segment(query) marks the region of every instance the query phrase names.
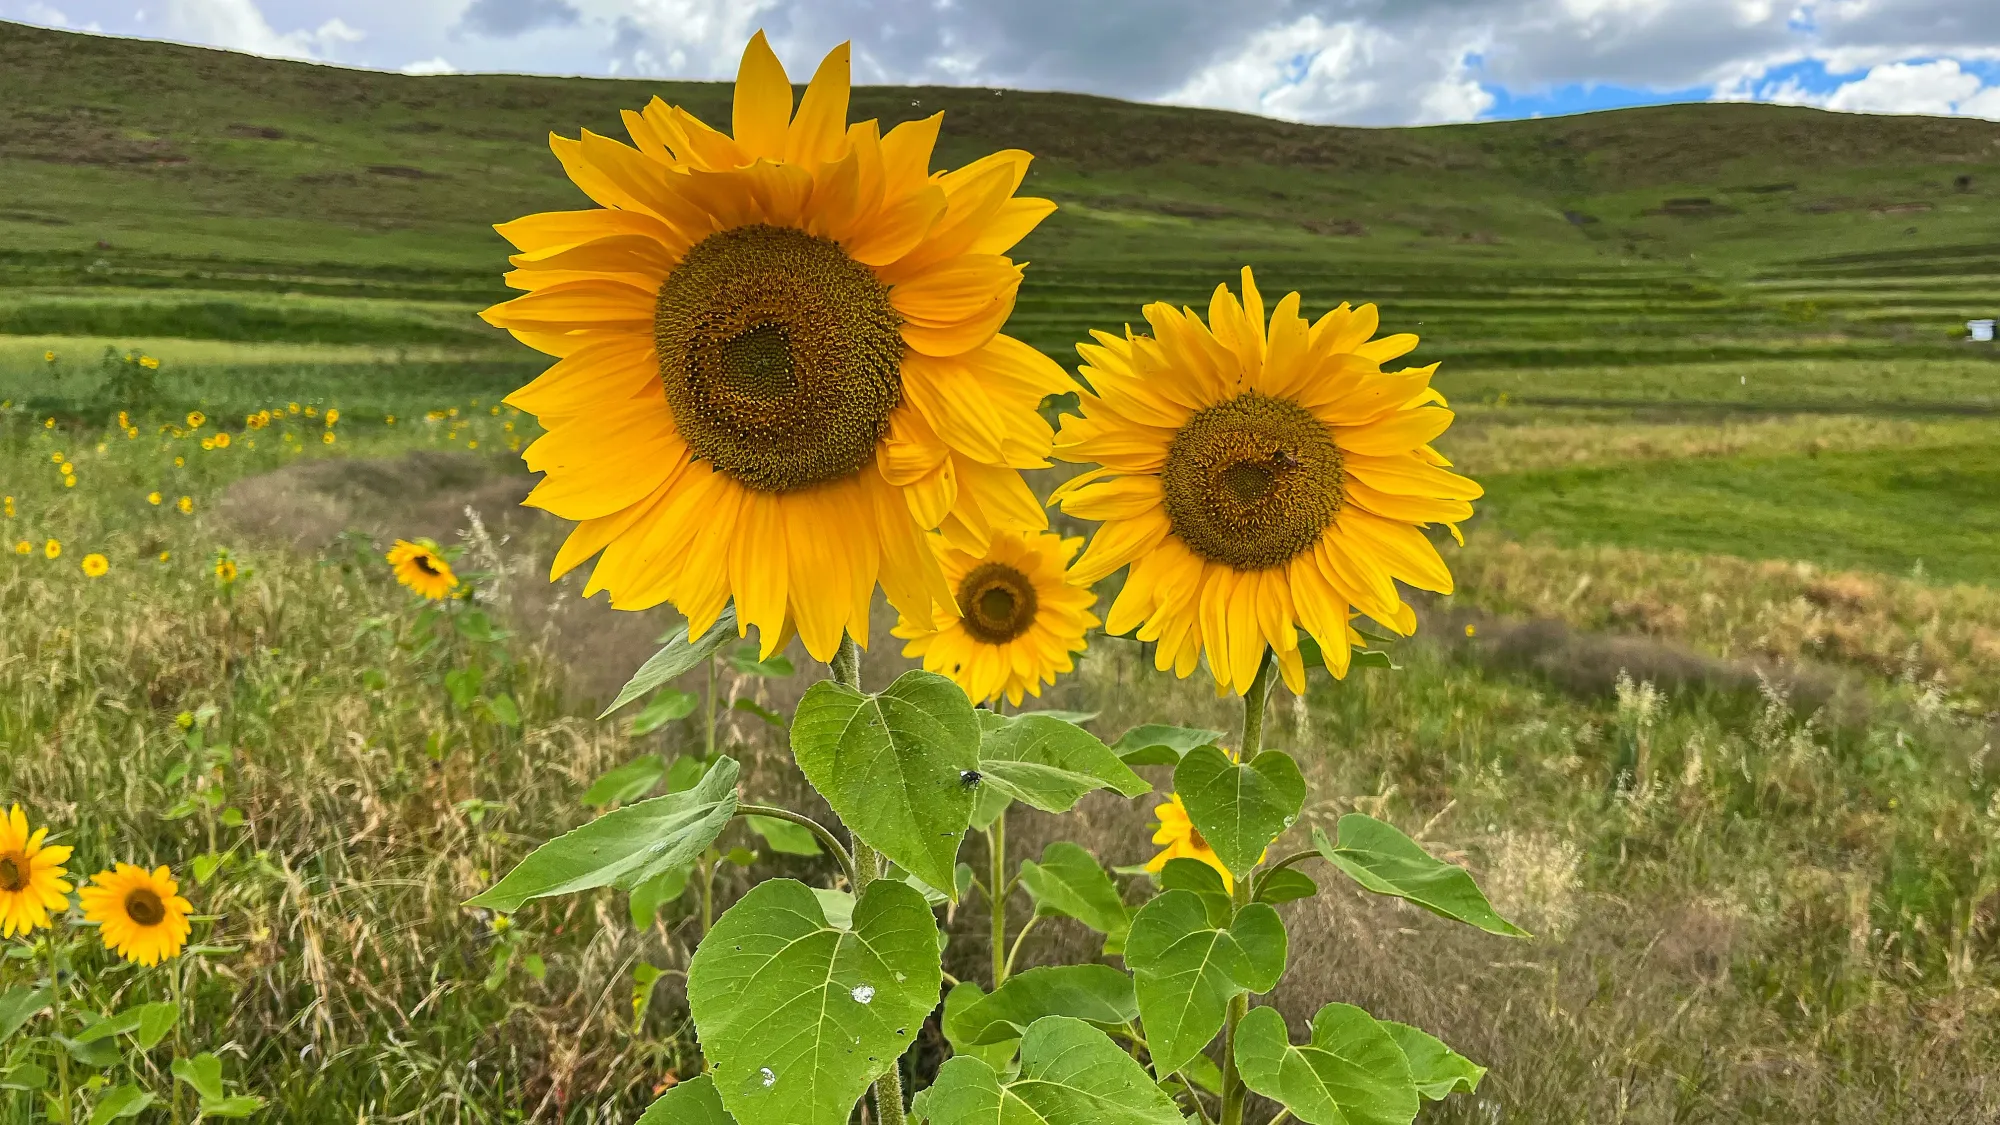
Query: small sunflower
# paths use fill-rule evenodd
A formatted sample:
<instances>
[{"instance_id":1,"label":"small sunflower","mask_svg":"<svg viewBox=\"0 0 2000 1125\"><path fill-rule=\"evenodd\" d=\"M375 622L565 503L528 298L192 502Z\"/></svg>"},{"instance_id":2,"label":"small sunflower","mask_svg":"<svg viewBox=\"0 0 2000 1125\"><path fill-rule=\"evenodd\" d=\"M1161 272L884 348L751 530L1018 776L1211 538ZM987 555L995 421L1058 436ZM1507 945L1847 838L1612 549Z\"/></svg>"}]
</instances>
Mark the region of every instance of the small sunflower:
<instances>
[{"instance_id":1,"label":"small sunflower","mask_svg":"<svg viewBox=\"0 0 2000 1125\"><path fill-rule=\"evenodd\" d=\"M207 420L205 414L199 411L192 411L187 414L185 420L188 428L193 429L200 428Z\"/></svg>"},{"instance_id":2,"label":"small sunflower","mask_svg":"<svg viewBox=\"0 0 2000 1125\"><path fill-rule=\"evenodd\" d=\"M180 955L190 931L191 903L179 894L179 886L167 867L161 866L149 872L145 868L118 862L113 869L100 872L78 893L85 919L100 926L100 936L106 947L127 960L148 967Z\"/></svg>"},{"instance_id":3,"label":"small sunflower","mask_svg":"<svg viewBox=\"0 0 2000 1125\"><path fill-rule=\"evenodd\" d=\"M214 564L213 571L215 578L223 585L231 585L237 580L239 573L238 565L232 558L226 555L222 555L217 558Z\"/></svg>"},{"instance_id":4,"label":"small sunflower","mask_svg":"<svg viewBox=\"0 0 2000 1125\"><path fill-rule=\"evenodd\" d=\"M580 523L553 563L555 577L600 554L587 590L609 590L614 607L637 610L671 601L699 635L733 597L743 632L756 625L766 655L796 631L815 659L830 659L845 632L865 643L871 592L879 582L897 609L920 621L953 597L925 533L942 527L956 545L982 551L994 529L1042 530L1048 519L1017 470L1045 465L1052 434L1034 407L1072 381L1039 351L998 332L1011 313L1023 270L1007 252L1055 208L1048 200L1015 197L1032 157L1018 150L998 152L952 172L930 171L940 116L905 123L883 134L874 120L849 125L849 46L832 50L797 103L783 67L759 32L744 50L729 134L659 100L622 116L633 146L590 133L550 141L566 172L601 209L537 214L497 228L519 249L507 281L527 294L485 311L484 318L561 361L505 401L536 416L548 432L526 449L527 465L545 476L527 502Z\"/></svg>"},{"instance_id":5,"label":"small sunflower","mask_svg":"<svg viewBox=\"0 0 2000 1125\"><path fill-rule=\"evenodd\" d=\"M156 490L148 493L146 498L148 503L153 506L159 506L163 500L162 494Z\"/></svg>"},{"instance_id":6,"label":"small sunflower","mask_svg":"<svg viewBox=\"0 0 2000 1125\"><path fill-rule=\"evenodd\" d=\"M108 572L109 566L108 558L100 553L93 552L85 555L80 564L83 572L86 576L93 578L101 577Z\"/></svg>"},{"instance_id":7,"label":"small sunflower","mask_svg":"<svg viewBox=\"0 0 2000 1125\"><path fill-rule=\"evenodd\" d=\"M414 542L398 539L385 559L393 566L397 581L427 599L440 600L449 597L459 583L449 564L434 544L427 540Z\"/></svg>"},{"instance_id":8,"label":"small sunflower","mask_svg":"<svg viewBox=\"0 0 2000 1125\"><path fill-rule=\"evenodd\" d=\"M65 911L72 885L63 879L65 863L73 852L70 846L43 846L48 828L31 829L21 807L15 804L0 825L0 937L11 938L51 924L51 911Z\"/></svg>"},{"instance_id":9,"label":"small sunflower","mask_svg":"<svg viewBox=\"0 0 2000 1125\"><path fill-rule=\"evenodd\" d=\"M14 550L17 555L26 556L32 553L33 547L29 541L25 540L18 540L14 546Z\"/></svg>"},{"instance_id":10,"label":"small sunflower","mask_svg":"<svg viewBox=\"0 0 2000 1125\"><path fill-rule=\"evenodd\" d=\"M1165 849L1145 864L1146 871L1159 873L1169 861L1178 858L1194 859L1207 865L1219 873L1226 889L1233 891L1233 876L1191 821L1181 797L1176 793L1170 795L1169 801L1155 807L1154 813L1160 820L1160 826L1151 839L1153 843L1166 845Z\"/></svg>"},{"instance_id":11,"label":"small sunflower","mask_svg":"<svg viewBox=\"0 0 2000 1125\"><path fill-rule=\"evenodd\" d=\"M190 496L184 495L177 500L176 505L177 510L184 514L191 514L194 509L194 504ZM177 458L177 464L180 459Z\"/></svg>"},{"instance_id":12,"label":"small sunflower","mask_svg":"<svg viewBox=\"0 0 2000 1125\"><path fill-rule=\"evenodd\" d=\"M1418 338L1405 334L1370 341L1379 323L1375 306L1340 306L1311 324L1299 315L1299 294L1283 297L1268 320L1250 270L1245 268L1242 299L1218 285L1205 324L1193 310L1157 303L1144 308L1152 335L1093 333L1098 344L1078 346L1093 393L1082 393L1082 416L1065 416L1055 450L1063 459L1100 464L1057 489L1056 500L1069 515L1105 521L1075 568L1077 581L1093 582L1130 563L1131 570L1108 616L1107 631L1157 642L1157 664L1185 678L1204 655L1220 689L1246 693L1269 647L1292 691L1305 687L1298 627L1315 638L1333 675L1343 677L1360 637L1349 624L1355 610L1404 636L1415 630L1416 618L1395 583L1449 594L1453 578L1422 528L1443 523L1454 533L1483 491L1429 446L1455 418L1430 383L1436 365L1390 372L1380 366L1412 350Z\"/></svg>"},{"instance_id":13,"label":"small sunflower","mask_svg":"<svg viewBox=\"0 0 2000 1125\"><path fill-rule=\"evenodd\" d=\"M62 546L60 542L52 537L45 541L43 552L46 559L53 560L59 558L62 552Z\"/></svg>"},{"instance_id":14,"label":"small sunflower","mask_svg":"<svg viewBox=\"0 0 2000 1125\"><path fill-rule=\"evenodd\" d=\"M940 553L943 572L955 595L956 607L936 607L928 619L901 618L893 634L909 641L903 654L924 657L926 669L949 676L977 703L1005 698L1019 706L1025 694L1040 696L1041 684L1073 669L1072 655L1086 648L1085 632L1100 623L1090 610L1096 598L1087 587L1068 582L1066 568L1083 544L1082 538L1065 539L1051 532L1026 533L999 531L992 534L989 548L983 555L944 546Z\"/></svg>"}]
</instances>

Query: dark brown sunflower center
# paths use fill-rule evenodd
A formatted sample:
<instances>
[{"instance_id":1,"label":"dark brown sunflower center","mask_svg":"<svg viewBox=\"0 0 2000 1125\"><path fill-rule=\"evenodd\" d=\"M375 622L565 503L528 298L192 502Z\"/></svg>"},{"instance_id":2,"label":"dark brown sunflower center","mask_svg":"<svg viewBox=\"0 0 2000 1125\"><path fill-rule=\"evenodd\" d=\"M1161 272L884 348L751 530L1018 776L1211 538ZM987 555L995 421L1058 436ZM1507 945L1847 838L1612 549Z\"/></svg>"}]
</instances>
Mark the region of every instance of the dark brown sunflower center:
<instances>
[{"instance_id":1,"label":"dark brown sunflower center","mask_svg":"<svg viewBox=\"0 0 2000 1125\"><path fill-rule=\"evenodd\" d=\"M165 917L165 906L159 895L151 889L141 887L129 892L124 901L125 912L132 921L142 926L157 926Z\"/></svg>"},{"instance_id":2,"label":"dark brown sunflower center","mask_svg":"<svg viewBox=\"0 0 2000 1125\"><path fill-rule=\"evenodd\" d=\"M419 554L412 557L412 565L427 575L436 576L441 574L428 555Z\"/></svg>"},{"instance_id":3,"label":"dark brown sunflower center","mask_svg":"<svg viewBox=\"0 0 2000 1125\"><path fill-rule=\"evenodd\" d=\"M1032 582L1022 571L1003 563L989 562L976 567L960 583L958 597L964 627L975 639L990 644L1004 644L1022 635L1033 625L1038 607L1038 598Z\"/></svg>"},{"instance_id":4,"label":"dark brown sunflower center","mask_svg":"<svg viewBox=\"0 0 2000 1125\"><path fill-rule=\"evenodd\" d=\"M24 859L12 855L0 856L0 892L19 892L27 886L30 866Z\"/></svg>"},{"instance_id":5,"label":"dark brown sunflower center","mask_svg":"<svg viewBox=\"0 0 2000 1125\"><path fill-rule=\"evenodd\" d=\"M1282 565L1313 545L1338 514L1344 500L1342 457L1329 429L1299 404L1252 391L1194 413L1175 435L1162 472L1164 504L1173 532L1199 556L1243 570L1260 570Z\"/></svg>"},{"instance_id":6,"label":"dark brown sunflower center","mask_svg":"<svg viewBox=\"0 0 2000 1125\"><path fill-rule=\"evenodd\" d=\"M888 289L868 267L850 258L835 242L791 228L754 225L718 232L697 243L666 279L658 294L655 325L660 371L678 430L695 456L748 487L776 493L800 489L850 475L868 462L901 398L902 320L890 304Z\"/></svg>"}]
</instances>

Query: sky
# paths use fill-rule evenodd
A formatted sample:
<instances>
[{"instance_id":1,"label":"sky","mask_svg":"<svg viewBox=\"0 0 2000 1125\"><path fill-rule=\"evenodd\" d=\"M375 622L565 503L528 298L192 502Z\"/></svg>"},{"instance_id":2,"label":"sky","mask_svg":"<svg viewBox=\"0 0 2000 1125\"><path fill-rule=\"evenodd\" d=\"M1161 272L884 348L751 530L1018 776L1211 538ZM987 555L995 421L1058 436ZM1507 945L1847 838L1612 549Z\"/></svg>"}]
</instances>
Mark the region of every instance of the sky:
<instances>
[{"instance_id":1,"label":"sky","mask_svg":"<svg viewBox=\"0 0 2000 1125\"><path fill-rule=\"evenodd\" d=\"M763 28L797 82L834 43L852 40L856 83L962 85L1089 92L1142 101L1223 108L1312 123L1399 125L1526 117L1662 102L1756 100L1858 112L1964 115L2000 120L2000 0L0 0L0 20L201 44L260 54L420 74L488 72L729 79L749 35Z\"/></svg>"}]
</instances>

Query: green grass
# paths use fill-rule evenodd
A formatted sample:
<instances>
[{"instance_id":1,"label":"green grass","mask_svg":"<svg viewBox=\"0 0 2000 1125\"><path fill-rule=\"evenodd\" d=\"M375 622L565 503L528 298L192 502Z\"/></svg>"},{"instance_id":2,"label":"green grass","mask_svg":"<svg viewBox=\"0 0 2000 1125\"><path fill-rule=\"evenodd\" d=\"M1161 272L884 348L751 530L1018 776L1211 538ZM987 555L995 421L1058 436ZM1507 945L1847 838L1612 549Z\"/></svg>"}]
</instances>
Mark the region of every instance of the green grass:
<instances>
[{"instance_id":1,"label":"green grass","mask_svg":"<svg viewBox=\"0 0 2000 1125\"><path fill-rule=\"evenodd\" d=\"M1705 552L1755 558L1808 558L1836 568L1905 573L1918 569L1940 581L2000 584L2000 559L1990 547L2000 536L2000 444L1992 441L1926 449L1919 458L1897 449L1776 457L1740 456L1514 474L1485 478L1489 493L1485 517L1514 534L1567 545L1606 543L1647 549Z\"/></svg>"}]
</instances>

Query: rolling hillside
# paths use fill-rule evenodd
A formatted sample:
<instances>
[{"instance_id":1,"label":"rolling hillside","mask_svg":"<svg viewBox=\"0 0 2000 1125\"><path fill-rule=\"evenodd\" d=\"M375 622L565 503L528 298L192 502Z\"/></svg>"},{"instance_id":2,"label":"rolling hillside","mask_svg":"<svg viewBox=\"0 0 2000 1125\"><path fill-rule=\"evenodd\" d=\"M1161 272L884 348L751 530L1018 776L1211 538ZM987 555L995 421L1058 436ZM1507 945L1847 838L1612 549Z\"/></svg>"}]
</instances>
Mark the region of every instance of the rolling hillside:
<instances>
[{"instance_id":1,"label":"rolling hillside","mask_svg":"<svg viewBox=\"0 0 2000 1125\"><path fill-rule=\"evenodd\" d=\"M1028 187L1065 205L1022 251L1034 264L1014 330L1057 356L1087 328L1132 321L1144 299L1195 300L1245 260L1315 304L1374 297L1396 327L1417 329L1453 372L1489 371L1460 392L1530 394L1507 370L1760 360L1960 359L1953 328L1993 304L2000 287L2000 124L1969 120L1869 117L1760 105L1700 105L1628 110L1558 119L1410 129L1317 128L1219 112L990 89L872 88L856 91L855 114L892 122L945 110L943 161L1016 145L1039 156ZM467 314L498 295L504 248L488 227L525 212L580 203L545 147L546 132L587 128L621 136L615 111L658 95L726 121L727 84L476 76L413 77L259 59L224 52L0 25L0 287L0 334L167 337L493 348L494 336ZM1540 391L1549 399L1576 399L1575 387Z\"/></svg>"}]
</instances>

